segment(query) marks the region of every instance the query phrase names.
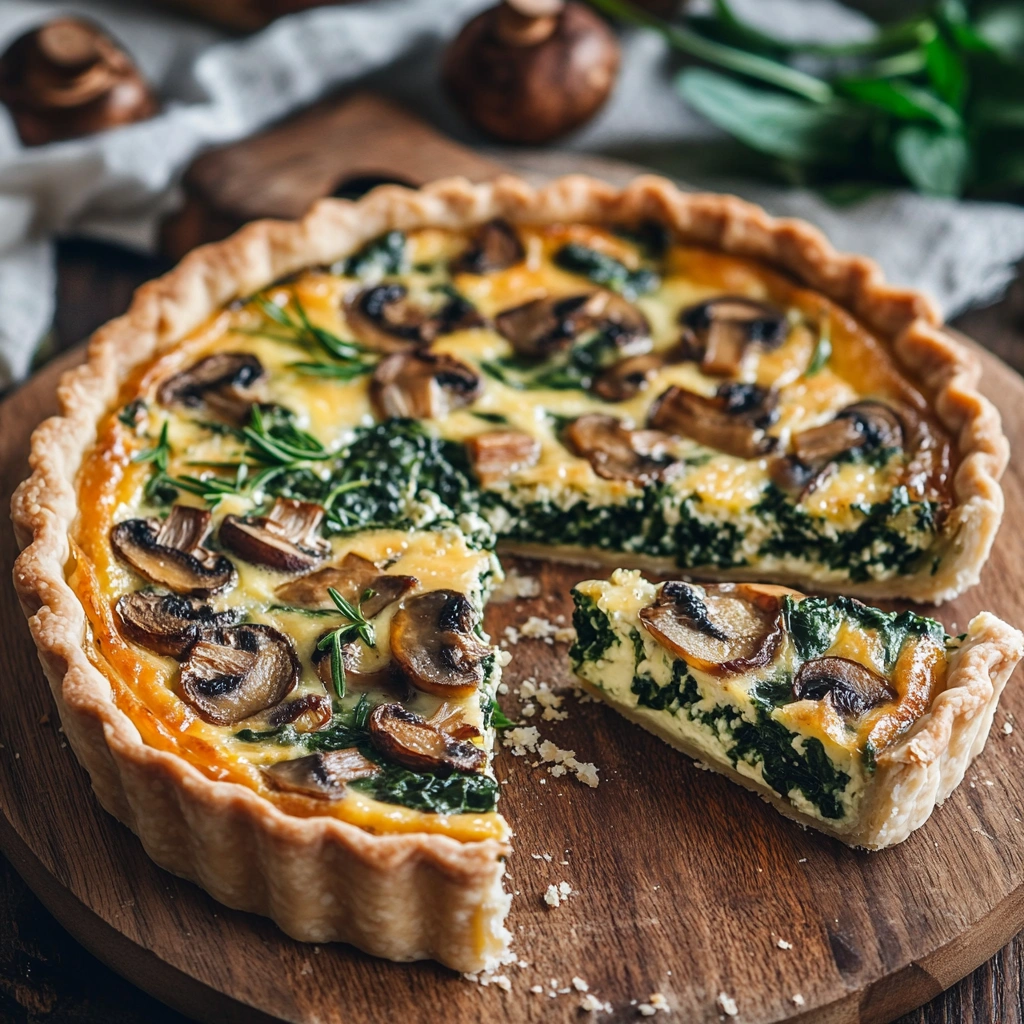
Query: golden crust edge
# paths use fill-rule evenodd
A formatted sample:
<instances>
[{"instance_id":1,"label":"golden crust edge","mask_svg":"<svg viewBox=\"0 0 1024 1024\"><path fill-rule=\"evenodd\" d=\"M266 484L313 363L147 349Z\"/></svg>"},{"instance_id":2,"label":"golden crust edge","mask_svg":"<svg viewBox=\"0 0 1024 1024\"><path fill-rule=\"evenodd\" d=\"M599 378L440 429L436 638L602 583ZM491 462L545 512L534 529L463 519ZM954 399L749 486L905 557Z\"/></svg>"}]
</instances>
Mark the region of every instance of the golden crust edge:
<instances>
[{"instance_id":1,"label":"golden crust edge","mask_svg":"<svg viewBox=\"0 0 1024 1024\"><path fill-rule=\"evenodd\" d=\"M297 819L284 815L250 789L208 780L181 758L144 745L130 720L113 704L108 681L88 660L81 646L85 613L63 576L69 552L67 535L76 515L74 480L84 452L93 441L97 419L112 404L126 372L196 327L218 307L305 266L329 263L385 231L429 225L461 228L497 216L522 221L663 219L688 241L763 261L794 276L836 301L892 342L896 357L928 388L941 420L958 440L962 461L954 486L957 506L972 509L961 525L958 557L909 596L942 601L976 580L1003 512L998 479L1009 455L996 410L975 389L978 363L967 350L940 332L936 309L919 293L887 286L873 261L837 253L817 230L797 220L771 218L757 207L730 196L682 193L666 180L644 175L622 191L590 178L570 175L536 191L512 176L475 186L462 179L445 179L417 192L388 185L357 201L322 200L299 222L256 221L222 242L197 248L169 273L138 288L128 311L96 332L89 343L87 363L66 373L58 390L62 414L47 420L33 433L29 476L12 498L12 519L22 552L15 564L14 581L70 738L103 805L134 828L158 864L166 845L158 841L167 825L131 796L151 786L171 787L182 801L178 841L187 859L163 866L197 881L226 903L234 889L225 867L211 863L210 852L253 836L270 844L271 864L283 875L296 838L309 839L310 858L342 857L363 868L387 854L422 869L418 884L456 876L479 905L494 901L507 845L494 841L466 844L433 835L372 836L332 818ZM464 970L480 966L479 957L468 962L464 937L451 927L427 948L420 942L379 954L403 959L429 955ZM244 907L271 916L291 935L302 930L283 900L264 884L264 905ZM199 849L200 819L218 839ZM354 942L351 917L331 937ZM228 820L236 826L232 842L222 835ZM274 846L285 836L293 845Z\"/></svg>"}]
</instances>

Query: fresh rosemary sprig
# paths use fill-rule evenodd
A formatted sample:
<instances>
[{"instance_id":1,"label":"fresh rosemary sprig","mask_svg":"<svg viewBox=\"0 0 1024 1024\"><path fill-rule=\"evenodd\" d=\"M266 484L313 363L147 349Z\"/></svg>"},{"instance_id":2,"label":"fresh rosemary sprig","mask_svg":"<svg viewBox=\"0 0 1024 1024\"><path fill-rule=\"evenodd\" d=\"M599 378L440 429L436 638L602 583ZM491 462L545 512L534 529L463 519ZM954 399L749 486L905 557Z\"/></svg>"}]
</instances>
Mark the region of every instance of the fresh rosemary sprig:
<instances>
[{"instance_id":1,"label":"fresh rosemary sprig","mask_svg":"<svg viewBox=\"0 0 1024 1024\"><path fill-rule=\"evenodd\" d=\"M367 350L355 341L348 341L311 321L297 295L292 294L291 301L297 312L297 318L291 315L286 308L268 300L265 296L257 295L254 300L267 317L289 332L283 336L268 332L257 332L274 339L295 342L315 352L321 351L337 362L311 361L300 361L290 364L290 368L307 375L340 380L351 380L373 370L374 362L364 358Z\"/></svg>"},{"instance_id":2,"label":"fresh rosemary sprig","mask_svg":"<svg viewBox=\"0 0 1024 1024\"><path fill-rule=\"evenodd\" d=\"M343 658L343 645L358 637L370 648L375 647L376 639L373 625L362 613L361 604L374 594L369 589L363 593L358 605L354 606L334 588L329 587L328 592L339 613L349 621L327 633L317 642L317 650L322 651L329 650L332 682L336 695L340 699L346 695L346 681Z\"/></svg>"},{"instance_id":3,"label":"fresh rosemary sprig","mask_svg":"<svg viewBox=\"0 0 1024 1024\"><path fill-rule=\"evenodd\" d=\"M243 428L243 434L249 445L247 455L265 464L292 467L296 463L306 461L324 461L333 455L312 435L299 429L289 420L268 426L258 405L254 404L251 409L249 425Z\"/></svg>"}]
</instances>

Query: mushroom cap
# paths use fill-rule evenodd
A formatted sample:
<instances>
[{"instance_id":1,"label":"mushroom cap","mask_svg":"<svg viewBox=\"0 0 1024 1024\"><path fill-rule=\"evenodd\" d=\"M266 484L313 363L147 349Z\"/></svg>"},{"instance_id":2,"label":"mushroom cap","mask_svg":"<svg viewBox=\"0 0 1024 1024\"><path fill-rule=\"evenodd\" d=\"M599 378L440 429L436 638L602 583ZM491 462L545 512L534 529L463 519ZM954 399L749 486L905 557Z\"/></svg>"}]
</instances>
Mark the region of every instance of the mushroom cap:
<instances>
[{"instance_id":1,"label":"mushroom cap","mask_svg":"<svg viewBox=\"0 0 1024 1024\"><path fill-rule=\"evenodd\" d=\"M675 435L688 437L706 446L740 458L753 459L769 454L778 444L777 438L767 434L765 429L776 417L777 396L774 392L751 385L723 384L712 398L675 386L668 387L652 405L648 415L648 425Z\"/></svg>"},{"instance_id":2,"label":"mushroom cap","mask_svg":"<svg viewBox=\"0 0 1024 1024\"><path fill-rule=\"evenodd\" d=\"M486 754L481 748L472 743L459 739L397 703L386 703L377 706L370 715L368 725L371 743L386 758L412 770L444 775L454 772L479 772L486 765Z\"/></svg>"},{"instance_id":3,"label":"mushroom cap","mask_svg":"<svg viewBox=\"0 0 1024 1024\"><path fill-rule=\"evenodd\" d=\"M246 561L284 572L307 572L331 553L330 543L317 535L324 513L323 507L317 504L279 497L266 517L244 517L229 515L222 520L218 535L221 543Z\"/></svg>"},{"instance_id":4,"label":"mushroom cap","mask_svg":"<svg viewBox=\"0 0 1024 1024\"><path fill-rule=\"evenodd\" d=\"M348 552L338 565L330 565L282 585L276 589L276 594L281 600L306 607L335 608L327 589L332 587L353 605L359 605L364 616L371 620L386 607L402 597L419 583L415 577L382 572L375 563L354 552ZM362 599L367 590L373 591L371 595Z\"/></svg>"},{"instance_id":5,"label":"mushroom cap","mask_svg":"<svg viewBox=\"0 0 1024 1024\"><path fill-rule=\"evenodd\" d=\"M608 331L616 346L625 354L635 354L649 349L651 344L649 323L641 311L620 295L607 289L599 289L591 292L566 296L545 296L503 311L494 318L495 327L512 345L517 354L527 359L543 359L570 347L585 332L601 329Z\"/></svg>"},{"instance_id":6,"label":"mushroom cap","mask_svg":"<svg viewBox=\"0 0 1024 1024\"><path fill-rule=\"evenodd\" d=\"M804 662L794 676L793 691L795 699L828 700L844 719L849 720L858 718L873 707L897 700L898 693L885 678L865 665L842 657L826 656Z\"/></svg>"},{"instance_id":7,"label":"mushroom cap","mask_svg":"<svg viewBox=\"0 0 1024 1024\"><path fill-rule=\"evenodd\" d=\"M689 352L690 358L700 361L702 370L709 374L732 376L738 371L746 350L753 345L765 348L773 348L782 344L788 334L789 322L784 313L766 303L739 296L720 296L684 309L679 318L684 329L682 339Z\"/></svg>"},{"instance_id":8,"label":"mushroom cap","mask_svg":"<svg viewBox=\"0 0 1024 1024\"><path fill-rule=\"evenodd\" d=\"M435 590L410 598L394 615L391 626L390 643L393 657L409 683L417 689L442 696L463 697L473 694L485 677L483 660L494 652L474 632L477 614L464 594L451 590Z\"/></svg>"},{"instance_id":9,"label":"mushroom cap","mask_svg":"<svg viewBox=\"0 0 1024 1024\"><path fill-rule=\"evenodd\" d=\"M485 432L467 439L465 443L470 462L477 479L485 486L499 481L520 470L534 465L540 459L541 449L539 441L527 433L517 430L496 430Z\"/></svg>"},{"instance_id":10,"label":"mushroom cap","mask_svg":"<svg viewBox=\"0 0 1024 1024\"><path fill-rule=\"evenodd\" d=\"M774 588L725 584L702 588L684 582L672 581L663 585L654 603L640 610L639 616L647 631L665 648L685 661L689 666L713 675L737 674L766 665L771 661L783 638L780 597Z\"/></svg>"},{"instance_id":11,"label":"mushroom cap","mask_svg":"<svg viewBox=\"0 0 1024 1024\"><path fill-rule=\"evenodd\" d=\"M301 732L317 731L328 726L333 718L333 708L331 700L325 693L306 693L292 700L283 702L270 709L267 715L267 724L273 729L288 723Z\"/></svg>"},{"instance_id":12,"label":"mushroom cap","mask_svg":"<svg viewBox=\"0 0 1024 1024\"><path fill-rule=\"evenodd\" d=\"M279 703L298 684L301 668L292 641L279 631L267 625L247 623L204 632L188 653L181 666L180 686L183 699L192 706L203 720L215 725L233 725Z\"/></svg>"},{"instance_id":13,"label":"mushroom cap","mask_svg":"<svg viewBox=\"0 0 1024 1024\"><path fill-rule=\"evenodd\" d=\"M382 420L407 417L418 419L443 418L451 410L471 404L483 392L483 381L475 370L450 355L417 350L388 356L379 363L370 381L370 398L376 414Z\"/></svg>"},{"instance_id":14,"label":"mushroom cap","mask_svg":"<svg viewBox=\"0 0 1024 1024\"><path fill-rule=\"evenodd\" d=\"M595 380L591 390L601 398L610 402L627 401L649 386L651 379L667 364L664 355L657 353L646 353L628 357L617 362L603 370Z\"/></svg>"},{"instance_id":15,"label":"mushroom cap","mask_svg":"<svg viewBox=\"0 0 1024 1024\"><path fill-rule=\"evenodd\" d=\"M649 430L639 431L626 429L619 418L605 414L591 413L577 418L565 428L564 435L567 446L577 456L587 459L596 474L602 478L644 484L668 478L679 470L681 463L664 452L664 444L672 439L665 434Z\"/></svg>"},{"instance_id":16,"label":"mushroom cap","mask_svg":"<svg viewBox=\"0 0 1024 1024\"><path fill-rule=\"evenodd\" d=\"M355 291L346 298L344 305L345 318L351 330L365 347L384 354L404 353L428 344L441 335L483 324L483 319L473 306L461 296L450 295L439 308L428 308L413 301L404 285L392 282L378 284Z\"/></svg>"},{"instance_id":17,"label":"mushroom cap","mask_svg":"<svg viewBox=\"0 0 1024 1024\"><path fill-rule=\"evenodd\" d=\"M843 409L829 422L795 433L792 440L794 455L808 466L820 467L848 451L859 449L871 450L882 447L904 447L904 428L900 416L889 406L879 401L867 400L855 403Z\"/></svg>"},{"instance_id":18,"label":"mushroom cap","mask_svg":"<svg viewBox=\"0 0 1024 1024\"><path fill-rule=\"evenodd\" d=\"M347 748L340 750L313 754L277 763L263 769L264 776L270 785L279 790L320 799L337 800L344 795L345 786L348 782L378 774L381 768L365 757L357 748Z\"/></svg>"},{"instance_id":19,"label":"mushroom cap","mask_svg":"<svg viewBox=\"0 0 1024 1024\"><path fill-rule=\"evenodd\" d=\"M256 385L265 378L265 370L255 355L242 352L221 352L201 359L187 369L171 376L162 382L157 391L157 399L162 405L198 409L205 408L233 422L240 422L246 418L253 403L258 400Z\"/></svg>"},{"instance_id":20,"label":"mushroom cap","mask_svg":"<svg viewBox=\"0 0 1024 1024\"><path fill-rule=\"evenodd\" d=\"M231 561L224 556L203 548L201 541L207 530L210 518L209 512L186 506L174 506L165 522L155 519L135 519L123 521L112 528L110 538L114 553L146 579L178 594L206 597L232 586L237 582L237 573Z\"/></svg>"},{"instance_id":21,"label":"mushroom cap","mask_svg":"<svg viewBox=\"0 0 1024 1024\"><path fill-rule=\"evenodd\" d=\"M519 263L525 258L525 250L513 226L503 219L494 219L481 225L476 229L466 250L453 261L450 268L452 273L466 273L481 275L506 269Z\"/></svg>"},{"instance_id":22,"label":"mushroom cap","mask_svg":"<svg viewBox=\"0 0 1024 1024\"><path fill-rule=\"evenodd\" d=\"M177 658L183 654L204 629L232 625L240 615L234 610L216 612L198 599L174 594L136 591L123 596L116 602L115 609L121 623L121 632L130 640L159 654Z\"/></svg>"}]
</instances>

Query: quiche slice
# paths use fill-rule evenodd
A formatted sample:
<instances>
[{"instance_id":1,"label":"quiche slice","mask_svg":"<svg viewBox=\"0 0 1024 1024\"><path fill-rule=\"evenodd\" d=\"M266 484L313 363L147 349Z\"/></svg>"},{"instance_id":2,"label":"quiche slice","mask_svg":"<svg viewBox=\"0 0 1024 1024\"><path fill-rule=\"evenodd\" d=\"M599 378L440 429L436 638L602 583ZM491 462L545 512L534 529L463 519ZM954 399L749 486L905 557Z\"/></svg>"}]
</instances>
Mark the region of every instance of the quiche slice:
<instances>
[{"instance_id":1,"label":"quiche slice","mask_svg":"<svg viewBox=\"0 0 1024 1024\"><path fill-rule=\"evenodd\" d=\"M817 232L724 196L684 195L660 179L641 179L621 193L589 178L566 178L536 192L513 178L479 186L449 180L419 191L381 187L357 203L324 201L299 223L255 223L139 290L128 313L92 338L88 362L63 381L60 414L34 433L29 477L11 508L22 545L14 576L68 737L105 807L136 830L154 859L232 906L267 914L300 940L342 940L391 959L432 958L474 971L501 955L508 938L502 877L510 840L491 766L493 697L502 665L480 622L504 550L741 579L754 576L844 592L945 600L975 581L1000 521L1006 445L995 409L977 393L977 360L945 332L924 297L886 286L871 263L835 253Z\"/></svg>"},{"instance_id":2,"label":"quiche slice","mask_svg":"<svg viewBox=\"0 0 1024 1024\"><path fill-rule=\"evenodd\" d=\"M887 613L850 598L809 597L784 587L752 583L702 585L680 581L651 584L636 570L617 570L609 581L589 580L574 587L576 641L569 655L585 689L658 737L763 797L786 815L855 846L876 850L904 841L951 794L986 741L1002 688L1024 653L1024 635L989 613L976 615L963 635L948 637L938 621L908 611Z\"/></svg>"}]
</instances>

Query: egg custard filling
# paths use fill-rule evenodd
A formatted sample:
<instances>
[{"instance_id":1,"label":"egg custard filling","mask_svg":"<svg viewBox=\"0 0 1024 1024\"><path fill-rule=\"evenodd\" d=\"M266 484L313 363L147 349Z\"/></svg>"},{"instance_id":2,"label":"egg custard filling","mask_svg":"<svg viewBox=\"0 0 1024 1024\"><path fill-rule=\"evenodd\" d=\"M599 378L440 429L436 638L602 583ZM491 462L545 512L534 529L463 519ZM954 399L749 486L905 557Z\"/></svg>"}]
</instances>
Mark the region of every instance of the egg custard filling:
<instances>
[{"instance_id":1,"label":"egg custard filling","mask_svg":"<svg viewBox=\"0 0 1024 1024\"><path fill-rule=\"evenodd\" d=\"M227 307L133 372L81 467L70 580L89 617L88 652L147 743L175 751L213 779L242 782L293 815L331 814L375 832L431 831L466 840L507 836L489 763L494 734L491 719L501 660L480 627L482 607L500 572L496 546L721 574L812 580L828 588L897 579L943 559L952 459L949 440L883 345L838 305L753 262L675 243L651 224L629 231L583 225L517 226L495 220L469 232L435 228L389 232L333 266L311 268ZM835 823L851 813L870 771L871 730L851 741L841 710L821 702L781 701L777 685L797 651L787 639L745 692L733 685L720 701L700 671L675 679L672 658L647 631L633 631L599 653L621 670L623 695L643 680L680 728L709 735L739 771L773 786L806 813ZM726 736L737 713L794 732L824 774L806 786L790 786ZM941 678L942 639L927 628L913 639L923 658L920 701ZM872 679L893 670L865 640Z\"/></svg>"}]
</instances>

